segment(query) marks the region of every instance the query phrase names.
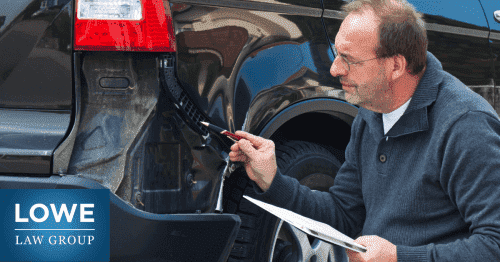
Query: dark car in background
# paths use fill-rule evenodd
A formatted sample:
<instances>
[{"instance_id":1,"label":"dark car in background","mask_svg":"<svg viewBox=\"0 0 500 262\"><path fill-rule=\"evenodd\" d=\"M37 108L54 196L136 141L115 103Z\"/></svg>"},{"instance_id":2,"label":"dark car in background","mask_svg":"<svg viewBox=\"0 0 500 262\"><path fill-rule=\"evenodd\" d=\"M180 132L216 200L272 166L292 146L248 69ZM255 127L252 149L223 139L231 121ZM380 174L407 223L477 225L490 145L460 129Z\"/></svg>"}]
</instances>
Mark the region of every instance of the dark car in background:
<instances>
[{"instance_id":1,"label":"dark car in background","mask_svg":"<svg viewBox=\"0 0 500 262\"><path fill-rule=\"evenodd\" d=\"M334 261L334 250L331 245L312 239L242 198L243 194L252 194L249 181L243 169L227 160L231 140L208 131L199 121L206 121L231 131L243 130L275 141L279 169L315 190L327 191L344 159L344 150L349 140L351 124L358 109L346 102L339 82L328 73L333 59L332 45L345 14L339 9L346 1L332 0L299 1L295 0L121 0L24 0L14 1L0 0L0 188L35 189L105 188L111 191L110 236L111 261L327 261ZM497 86L500 82L500 4L485 0L409 1L422 13L428 30L429 50L442 62L443 68L482 96L499 112L500 104Z\"/></svg>"}]
</instances>

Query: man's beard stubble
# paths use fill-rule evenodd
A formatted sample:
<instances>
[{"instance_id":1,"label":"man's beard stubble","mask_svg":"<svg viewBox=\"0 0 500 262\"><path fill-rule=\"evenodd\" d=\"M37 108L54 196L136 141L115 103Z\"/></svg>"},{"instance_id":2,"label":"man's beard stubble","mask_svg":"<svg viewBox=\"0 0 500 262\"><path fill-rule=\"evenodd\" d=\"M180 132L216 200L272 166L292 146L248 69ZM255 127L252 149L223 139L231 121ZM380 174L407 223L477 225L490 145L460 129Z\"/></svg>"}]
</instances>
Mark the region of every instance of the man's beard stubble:
<instances>
[{"instance_id":1,"label":"man's beard stubble","mask_svg":"<svg viewBox=\"0 0 500 262\"><path fill-rule=\"evenodd\" d=\"M344 96L347 102L348 102L354 105L358 105L361 101L361 98L359 97L358 88L359 86L354 83L347 81L341 78L339 78L339 79L341 83L346 85L349 86L349 92L344 89Z\"/></svg>"}]
</instances>

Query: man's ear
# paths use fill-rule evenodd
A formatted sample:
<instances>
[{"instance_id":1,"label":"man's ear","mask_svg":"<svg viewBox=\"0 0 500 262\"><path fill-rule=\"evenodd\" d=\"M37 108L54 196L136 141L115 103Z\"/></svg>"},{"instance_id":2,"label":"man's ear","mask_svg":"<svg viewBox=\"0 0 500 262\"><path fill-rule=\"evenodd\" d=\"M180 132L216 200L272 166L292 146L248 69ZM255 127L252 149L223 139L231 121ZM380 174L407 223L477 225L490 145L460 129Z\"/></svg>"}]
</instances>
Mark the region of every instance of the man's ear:
<instances>
[{"instance_id":1,"label":"man's ear","mask_svg":"<svg viewBox=\"0 0 500 262\"><path fill-rule=\"evenodd\" d=\"M391 73L392 80L395 80L402 76L406 73L407 63L406 59L403 55L399 54L392 57L391 56L392 61Z\"/></svg>"}]
</instances>

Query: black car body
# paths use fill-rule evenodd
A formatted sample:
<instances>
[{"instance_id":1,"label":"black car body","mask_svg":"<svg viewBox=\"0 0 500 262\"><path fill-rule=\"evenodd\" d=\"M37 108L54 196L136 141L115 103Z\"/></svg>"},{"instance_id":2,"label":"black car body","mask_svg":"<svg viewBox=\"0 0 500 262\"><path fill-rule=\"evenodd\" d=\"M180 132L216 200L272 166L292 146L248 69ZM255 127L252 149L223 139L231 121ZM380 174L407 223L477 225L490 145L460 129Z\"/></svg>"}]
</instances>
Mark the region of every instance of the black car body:
<instances>
[{"instance_id":1,"label":"black car body","mask_svg":"<svg viewBox=\"0 0 500 262\"><path fill-rule=\"evenodd\" d=\"M0 188L107 188L112 192L111 209L111 260L200 261L250 260L263 261L273 256L275 242L270 240L254 244L259 231L251 232L254 227L267 227L276 235L278 230L274 224L250 225L239 220L252 212L238 213L241 196L248 182L240 175L228 161L230 140L210 132L198 122L207 121L231 131L243 130L274 140L277 144L292 141L302 141L320 146L343 161L343 152L349 140L351 124L358 109L345 101L340 83L328 73L334 57L331 46L345 14L339 9L346 1L332 0L297 1L293 0L189 0L153 1L173 28L172 51L119 49L75 48L80 36L75 31L78 1L64 0L27 0L15 2L0 0ZM428 31L429 49L442 63L444 68L486 99L499 113L500 105L496 83L500 83L500 14L494 15L500 6L492 1L461 1L410 1L424 16ZM220 214L221 202L226 212Z\"/></svg>"}]
</instances>

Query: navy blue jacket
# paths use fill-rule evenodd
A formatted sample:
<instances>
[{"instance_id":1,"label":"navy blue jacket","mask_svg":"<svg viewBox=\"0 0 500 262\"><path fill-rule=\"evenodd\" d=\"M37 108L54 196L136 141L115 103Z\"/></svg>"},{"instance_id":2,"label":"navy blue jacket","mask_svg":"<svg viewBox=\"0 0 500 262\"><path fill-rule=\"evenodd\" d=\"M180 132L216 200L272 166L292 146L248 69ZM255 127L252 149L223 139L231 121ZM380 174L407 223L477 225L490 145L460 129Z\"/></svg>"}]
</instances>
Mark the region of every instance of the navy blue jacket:
<instances>
[{"instance_id":1,"label":"navy blue jacket","mask_svg":"<svg viewBox=\"0 0 500 262\"><path fill-rule=\"evenodd\" d=\"M443 69L440 63L432 54L428 53L426 70L405 113L384 137L381 114L361 108L352 125L351 137L345 153L346 159L338 173L333 187L327 192L311 191L296 180L278 173L269 188L262 196L270 203L329 224L353 238L362 235L377 235L388 240L397 246L398 261L500 261L500 122L494 110L485 100Z\"/></svg>"}]
</instances>

